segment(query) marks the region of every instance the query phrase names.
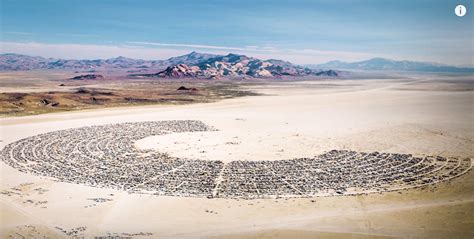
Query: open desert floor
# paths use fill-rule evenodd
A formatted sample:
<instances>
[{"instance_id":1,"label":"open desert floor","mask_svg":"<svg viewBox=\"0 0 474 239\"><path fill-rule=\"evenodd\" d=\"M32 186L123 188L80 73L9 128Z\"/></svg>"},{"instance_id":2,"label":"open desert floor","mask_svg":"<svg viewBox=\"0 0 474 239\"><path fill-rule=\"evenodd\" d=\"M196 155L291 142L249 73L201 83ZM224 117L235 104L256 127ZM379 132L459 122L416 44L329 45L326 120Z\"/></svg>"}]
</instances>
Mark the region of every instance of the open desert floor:
<instances>
[{"instance_id":1,"label":"open desert floor","mask_svg":"<svg viewBox=\"0 0 474 239\"><path fill-rule=\"evenodd\" d=\"M407 153L420 156L433 155L474 159L474 81L471 76L425 75L409 75L400 79L357 79L306 81L254 84L246 85L244 89L261 94L221 100L216 102L181 105L153 105L96 109L7 118L1 118L1 147L26 137L57 130L87 126L126 122L173 120L199 120L219 131L178 133L149 137L136 142L135 147L142 149L151 149L181 158L230 161L237 160L278 160L312 156L336 149L343 149L367 152ZM246 200L242 199L179 197L128 193L123 191L61 182L51 178L25 174L1 162L0 201L0 238L49 238L109 236L140 238L474 238L474 174L471 170L462 176L449 181L414 189L361 195L303 198L275 198Z\"/></svg>"},{"instance_id":2,"label":"open desert floor","mask_svg":"<svg viewBox=\"0 0 474 239\"><path fill-rule=\"evenodd\" d=\"M228 81L221 81L178 79L159 79L155 78L139 79L132 79L122 75L127 72L105 72L100 74L106 74L104 78L99 80L89 79L75 80L71 78L80 74L67 71L20 71L16 72L0 72L0 117L22 116L69 111L110 107L124 107L148 105L178 105L196 103L207 103L225 99L256 94L242 89L239 83Z\"/></svg>"}]
</instances>

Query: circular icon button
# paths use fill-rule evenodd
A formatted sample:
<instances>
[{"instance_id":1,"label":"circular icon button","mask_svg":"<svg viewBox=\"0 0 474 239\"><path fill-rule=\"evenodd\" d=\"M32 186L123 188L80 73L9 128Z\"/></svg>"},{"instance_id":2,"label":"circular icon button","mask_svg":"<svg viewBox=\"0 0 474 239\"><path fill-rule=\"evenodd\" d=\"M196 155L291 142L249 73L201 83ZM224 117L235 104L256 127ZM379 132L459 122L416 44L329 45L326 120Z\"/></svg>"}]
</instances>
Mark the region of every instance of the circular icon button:
<instances>
[{"instance_id":1,"label":"circular icon button","mask_svg":"<svg viewBox=\"0 0 474 239\"><path fill-rule=\"evenodd\" d=\"M455 14L460 17L462 17L466 14L467 10L465 6L463 5L457 5L455 8Z\"/></svg>"}]
</instances>

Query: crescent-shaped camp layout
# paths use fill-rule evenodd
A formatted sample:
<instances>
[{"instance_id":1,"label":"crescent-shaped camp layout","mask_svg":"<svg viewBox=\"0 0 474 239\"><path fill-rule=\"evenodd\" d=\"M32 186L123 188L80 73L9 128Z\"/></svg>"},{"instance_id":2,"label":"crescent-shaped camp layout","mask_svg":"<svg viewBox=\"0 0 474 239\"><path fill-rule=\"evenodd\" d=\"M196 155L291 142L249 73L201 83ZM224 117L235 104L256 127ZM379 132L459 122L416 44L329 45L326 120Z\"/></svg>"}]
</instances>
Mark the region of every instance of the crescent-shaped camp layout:
<instances>
[{"instance_id":1,"label":"crescent-shaped camp layout","mask_svg":"<svg viewBox=\"0 0 474 239\"><path fill-rule=\"evenodd\" d=\"M151 136L184 132L211 131L218 130L199 121L185 120L177 121L156 121L123 123L76 128L56 131L25 138L7 145L1 152L2 161L23 172L49 177L65 182L125 190L132 193L147 193L159 195L231 198L309 197L318 196L347 195L398 190L413 188L448 180L465 174L471 167L471 159L447 158L439 156L429 156L419 157L408 154L369 152L360 152L345 150L333 150L320 155L283 160L241 161L201 160L175 157L151 150L139 150L134 145L135 141Z\"/></svg>"}]
</instances>

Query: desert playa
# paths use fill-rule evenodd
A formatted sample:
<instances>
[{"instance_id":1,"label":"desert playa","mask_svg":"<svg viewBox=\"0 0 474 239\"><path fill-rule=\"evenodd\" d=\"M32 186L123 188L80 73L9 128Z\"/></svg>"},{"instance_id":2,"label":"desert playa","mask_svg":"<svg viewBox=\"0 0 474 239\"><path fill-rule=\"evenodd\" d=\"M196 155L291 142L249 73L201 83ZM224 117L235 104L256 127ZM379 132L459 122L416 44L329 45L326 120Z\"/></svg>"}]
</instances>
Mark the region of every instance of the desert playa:
<instances>
[{"instance_id":1,"label":"desert playa","mask_svg":"<svg viewBox=\"0 0 474 239\"><path fill-rule=\"evenodd\" d=\"M409 189L351 194L287 197L246 198L160 195L122 190L112 187L97 187L19 171L5 162L1 162L0 201L1 238L89 238L93 237L126 238L445 238L472 238L474 234L474 176L471 167L474 156L474 83L471 75L456 75L407 74L391 79L323 79L308 81L262 82L240 86L245 90L256 94L206 103L108 108L17 117L1 118L1 148L15 141L40 134L83 127L136 122L189 120L201 122L217 130L173 133L149 136L134 142L133 146L138 150L156 151L177 158L206 161L218 160L228 165L235 161L263 162L313 157L334 150L396 154L410 154L414 157L438 156L446 159L456 158L467 166L462 173L446 180Z\"/></svg>"}]
</instances>

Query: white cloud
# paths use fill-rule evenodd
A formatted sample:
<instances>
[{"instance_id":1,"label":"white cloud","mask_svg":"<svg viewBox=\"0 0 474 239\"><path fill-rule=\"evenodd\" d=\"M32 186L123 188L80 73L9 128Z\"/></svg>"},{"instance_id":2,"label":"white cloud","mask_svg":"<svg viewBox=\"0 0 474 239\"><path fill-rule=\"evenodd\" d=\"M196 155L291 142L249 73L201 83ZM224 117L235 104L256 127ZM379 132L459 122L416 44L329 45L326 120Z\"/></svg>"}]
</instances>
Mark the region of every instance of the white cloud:
<instances>
[{"instance_id":1,"label":"white cloud","mask_svg":"<svg viewBox=\"0 0 474 239\"><path fill-rule=\"evenodd\" d=\"M126 42L126 44L118 45L71 44L50 44L34 42L0 42L0 52L5 53L13 53L56 58L75 59L92 59L109 58L121 56L144 59L164 59L175 56L186 54L193 50L210 53L219 54L237 53L264 59L279 59L288 61L299 64L313 64L326 62L332 60L354 61L367 59L374 56L373 54L339 51L327 51L315 49L285 49L266 46L262 47L257 46L237 47L191 44L162 43L154 42Z\"/></svg>"},{"instance_id":2,"label":"white cloud","mask_svg":"<svg viewBox=\"0 0 474 239\"><path fill-rule=\"evenodd\" d=\"M191 48L204 49L225 50L249 50L250 48L233 47L221 46L208 45L190 44L181 44L169 43L149 42L129 41L125 43L132 44L145 45L163 47L178 47Z\"/></svg>"}]
</instances>

